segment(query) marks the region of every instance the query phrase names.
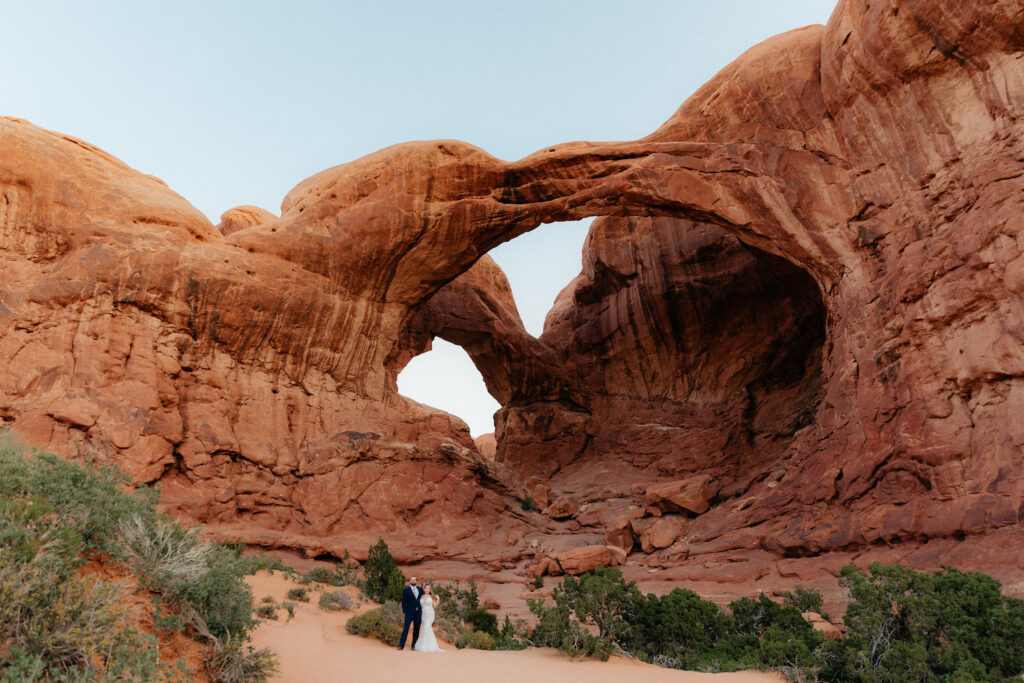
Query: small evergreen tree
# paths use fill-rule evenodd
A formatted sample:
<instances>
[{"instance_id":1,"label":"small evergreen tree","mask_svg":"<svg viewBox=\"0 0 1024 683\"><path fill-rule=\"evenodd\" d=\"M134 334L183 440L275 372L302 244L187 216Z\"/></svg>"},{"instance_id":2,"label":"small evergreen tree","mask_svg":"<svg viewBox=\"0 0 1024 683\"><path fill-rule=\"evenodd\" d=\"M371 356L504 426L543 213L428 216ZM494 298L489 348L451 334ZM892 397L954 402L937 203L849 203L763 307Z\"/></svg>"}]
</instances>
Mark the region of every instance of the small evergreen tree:
<instances>
[{"instance_id":1,"label":"small evergreen tree","mask_svg":"<svg viewBox=\"0 0 1024 683\"><path fill-rule=\"evenodd\" d=\"M781 595L784 605L791 606L802 612L814 612L822 615L823 599L821 593L814 589L809 589L799 584L794 587L792 592L783 592Z\"/></svg>"},{"instance_id":2,"label":"small evergreen tree","mask_svg":"<svg viewBox=\"0 0 1024 683\"><path fill-rule=\"evenodd\" d=\"M467 620L472 626L473 630L481 631L489 634L493 637L498 637L499 635L496 615L483 608L476 608L469 612Z\"/></svg>"},{"instance_id":3,"label":"small evergreen tree","mask_svg":"<svg viewBox=\"0 0 1024 683\"><path fill-rule=\"evenodd\" d=\"M843 640L828 642L822 676L825 680L860 681L893 680L996 681L1019 675L1024 668L1024 601L1002 595L1000 583L986 574L961 572L948 567L936 572L922 573L902 566L873 563L866 573L849 564L841 570L840 584L849 591L850 602L844 617L848 632Z\"/></svg>"},{"instance_id":4,"label":"small evergreen tree","mask_svg":"<svg viewBox=\"0 0 1024 683\"><path fill-rule=\"evenodd\" d=\"M601 637L614 641L623 639L629 629L629 622L636 616L638 602L642 600L642 596L635 583L625 581L620 570L614 568L598 567L591 573L585 573L577 579L571 576L566 577L560 586L555 588L552 596L556 604L568 606L582 624L595 624Z\"/></svg>"},{"instance_id":5,"label":"small evergreen tree","mask_svg":"<svg viewBox=\"0 0 1024 683\"><path fill-rule=\"evenodd\" d=\"M405 582L405 578L398 566L383 538L379 538L378 542L370 547L364 569L364 591L369 598L379 603L383 603L389 600L400 601Z\"/></svg>"},{"instance_id":6,"label":"small evergreen tree","mask_svg":"<svg viewBox=\"0 0 1024 683\"><path fill-rule=\"evenodd\" d=\"M661 597L651 594L637 603L637 612L631 623L625 648L643 658L664 657L679 662L681 668L694 665L701 654L713 650L718 640L728 634L728 620L716 605L702 599L692 590L675 588Z\"/></svg>"}]
</instances>

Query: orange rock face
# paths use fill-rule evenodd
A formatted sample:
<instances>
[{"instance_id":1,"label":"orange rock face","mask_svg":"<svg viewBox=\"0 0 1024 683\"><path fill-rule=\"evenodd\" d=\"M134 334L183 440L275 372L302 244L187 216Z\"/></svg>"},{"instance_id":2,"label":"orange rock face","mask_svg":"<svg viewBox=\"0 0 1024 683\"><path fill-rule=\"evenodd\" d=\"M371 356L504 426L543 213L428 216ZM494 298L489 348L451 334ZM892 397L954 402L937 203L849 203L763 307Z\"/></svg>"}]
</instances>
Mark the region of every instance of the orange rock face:
<instances>
[{"instance_id":1,"label":"orange rock face","mask_svg":"<svg viewBox=\"0 0 1024 683\"><path fill-rule=\"evenodd\" d=\"M798 29L753 47L692 96L659 130L636 142L560 144L510 164L456 141L407 142L303 180L284 198L280 216L249 206L230 210L217 228L168 187L83 142L7 118L0 128L0 418L26 440L73 457L91 455L120 463L137 481L161 482L169 509L232 537L319 554L361 549L384 534L400 558L457 557L508 566L528 556L531 535L577 531L590 518L599 538L611 520L627 515L640 536L651 525L635 513L651 491L650 514L682 510L695 516L657 562L732 551L795 555L1020 529L1024 505L1024 166L1024 35L1012 4L911 0L898 6L841 1L827 26ZM505 277L485 252L541 224L596 215L579 277L560 295L539 340L525 333ZM496 420L494 463L483 457L461 420L398 396L395 377L436 336L466 347L501 407ZM545 503L571 493L582 503L577 521L558 523L529 512L515 500L527 494ZM699 476L705 486L662 491Z\"/></svg>"}]
</instances>

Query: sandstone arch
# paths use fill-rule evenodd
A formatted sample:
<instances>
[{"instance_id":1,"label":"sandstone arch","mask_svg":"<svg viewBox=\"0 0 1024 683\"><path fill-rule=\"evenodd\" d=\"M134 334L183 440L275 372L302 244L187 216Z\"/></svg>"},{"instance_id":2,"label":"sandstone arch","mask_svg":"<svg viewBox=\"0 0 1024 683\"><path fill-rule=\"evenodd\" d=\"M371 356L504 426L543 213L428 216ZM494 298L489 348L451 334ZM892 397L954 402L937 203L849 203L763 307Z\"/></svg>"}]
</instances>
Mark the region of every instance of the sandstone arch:
<instances>
[{"instance_id":1,"label":"sandstone arch","mask_svg":"<svg viewBox=\"0 0 1024 683\"><path fill-rule=\"evenodd\" d=\"M421 557L435 551L414 530L428 524L452 529L457 553L489 537L467 517L501 520L509 536L488 558L511 562L522 535L538 523L508 508L509 495L487 475L467 434L441 417L410 405L394 392L394 375L423 334L450 334L492 366L494 392L512 397L527 390L583 405L574 382L551 370L550 352L503 331L504 346L482 341L473 326L496 327L501 315L434 329L428 309L446 297L487 299L494 282L469 287L487 269L486 250L541 223L601 215L608 221L689 221L693 232L709 226L806 271L818 286L827 316L821 365L822 391L812 426L797 431L771 474L732 491L690 530L703 549L756 546L791 554L1018 528L1024 504L1019 413L1024 406L1024 238L1020 237L1022 32L1011 3L841 2L826 27L798 29L752 48L689 99L657 132L634 143L566 143L507 164L466 143L439 141L399 145L316 175L288 194L279 217L240 210L224 236L177 194L85 143L8 119L0 123L0 236L5 264L0 295L0 416L28 439L69 452L104 445L142 481L164 480L176 510L201 521L234 525L261 543L288 542L315 549L380 529L399 530ZM408 508L410 481L432 482Z\"/></svg>"}]
</instances>

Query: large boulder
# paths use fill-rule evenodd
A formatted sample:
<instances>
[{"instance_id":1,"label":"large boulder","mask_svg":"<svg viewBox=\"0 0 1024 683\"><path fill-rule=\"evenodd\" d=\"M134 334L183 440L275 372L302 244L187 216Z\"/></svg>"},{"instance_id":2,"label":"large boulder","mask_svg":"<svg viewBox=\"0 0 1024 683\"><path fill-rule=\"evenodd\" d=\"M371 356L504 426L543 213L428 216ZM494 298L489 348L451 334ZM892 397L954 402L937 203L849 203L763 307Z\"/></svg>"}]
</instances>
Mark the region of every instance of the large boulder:
<instances>
[{"instance_id":1,"label":"large boulder","mask_svg":"<svg viewBox=\"0 0 1024 683\"><path fill-rule=\"evenodd\" d=\"M643 552L650 553L662 548L666 548L675 543L684 530L683 522L676 516L667 516L659 519L646 530L640 537L639 541Z\"/></svg>"},{"instance_id":2,"label":"large boulder","mask_svg":"<svg viewBox=\"0 0 1024 683\"><path fill-rule=\"evenodd\" d=\"M684 539L680 539L663 550L657 551L641 560L642 565L651 567L666 568L677 567L687 560L689 556L691 548L690 543ZM716 577L716 572L712 569L707 572L709 577Z\"/></svg>"},{"instance_id":3,"label":"large boulder","mask_svg":"<svg viewBox=\"0 0 1024 683\"><path fill-rule=\"evenodd\" d=\"M720 487L717 481L708 475L698 475L685 479L667 482L649 487L645 494L645 501L647 505L655 507L664 512L679 512L694 516L707 512L714 497L718 492Z\"/></svg>"},{"instance_id":4,"label":"large boulder","mask_svg":"<svg viewBox=\"0 0 1024 683\"><path fill-rule=\"evenodd\" d=\"M592 571L599 567L611 567L618 566L624 563L626 554L621 548L601 545L579 547L551 555L535 564L532 571L536 577L546 573L553 576L564 574L577 575Z\"/></svg>"},{"instance_id":5,"label":"large boulder","mask_svg":"<svg viewBox=\"0 0 1024 683\"><path fill-rule=\"evenodd\" d=\"M568 495L564 495L559 497L544 509L544 514L553 519L567 519L573 517L579 511L580 507L579 500L574 496Z\"/></svg>"},{"instance_id":6,"label":"large boulder","mask_svg":"<svg viewBox=\"0 0 1024 683\"><path fill-rule=\"evenodd\" d=\"M604 543L609 546L620 548L628 554L634 547L636 540L632 529L631 518L629 515L620 515L607 526L604 535Z\"/></svg>"},{"instance_id":7,"label":"large boulder","mask_svg":"<svg viewBox=\"0 0 1024 683\"><path fill-rule=\"evenodd\" d=\"M811 624L814 629L826 637L833 640L842 637L843 631L838 627L827 620L820 614L816 612L807 611L802 613L802 617Z\"/></svg>"}]
</instances>

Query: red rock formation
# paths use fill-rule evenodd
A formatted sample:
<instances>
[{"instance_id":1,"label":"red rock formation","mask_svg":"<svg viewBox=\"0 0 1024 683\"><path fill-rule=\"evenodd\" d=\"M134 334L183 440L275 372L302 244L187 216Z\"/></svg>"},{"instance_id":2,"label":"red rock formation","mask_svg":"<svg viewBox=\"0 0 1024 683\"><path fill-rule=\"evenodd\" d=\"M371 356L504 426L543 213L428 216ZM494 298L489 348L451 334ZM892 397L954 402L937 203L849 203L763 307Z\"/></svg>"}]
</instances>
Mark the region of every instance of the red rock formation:
<instances>
[{"instance_id":1,"label":"red rock formation","mask_svg":"<svg viewBox=\"0 0 1024 683\"><path fill-rule=\"evenodd\" d=\"M534 566L533 571L534 576L542 576L546 574L557 576L565 574L576 576L587 572L591 572L598 567L614 567L622 564L627 554L622 549L611 546L592 545L578 547L544 558Z\"/></svg>"},{"instance_id":2,"label":"red rock formation","mask_svg":"<svg viewBox=\"0 0 1024 683\"><path fill-rule=\"evenodd\" d=\"M687 188L708 216L608 218L596 220L586 248L584 273L561 294L540 341L557 353L562 381L583 396L570 403L539 396L505 404L498 420L498 457L522 473L551 476L552 487L598 497L613 483L708 473L723 485L716 506L689 528L695 554L757 546L787 554L978 533L1007 524L1018 529L1024 512L1023 439L1012 418L1024 408L1023 278L1020 206L1021 25L1006 5L908 2L897 6L844 1L826 26L793 31L753 48L708 83L646 142L687 140L710 144L750 144L741 167L724 168L717 181L735 194L701 205L702 192ZM713 208L745 209L750 220L726 219ZM676 173L660 173L658 190L668 196Z\"/></svg>"},{"instance_id":3,"label":"red rock formation","mask_svg":"<svg viewBox=\"0 0 1024 683\"><path fill-rule=\"evenodd\" d=\"M312 553L359 549L383 532L402 557L458 556L509 565L528 552L527 533L579 529L524 512L497 480L553 498L571 489L615 518L657 483L705 473L720 489L662 561L726 551L800 554L1019 528L1024 506L1024 430L1024 247L1021 218L1024 33L1012 4L911 0L897 5L841 1L827 26L796 30L755 46L699 90L656 132L638 142L560 145L508 164L459 141L421 142L392 147L304 180L285 197L280 217L244 206L225 213L219 230L166 186L82 142L9 119L0 123L0 414L24 438L70 455L88 451L121 463L138 481L161 481L171 509L253 542L299 546ZM501 272L483 254L539 224L595 215L583 273L561 296L539 341L525 334ZM465 346L500 403L495 467L485 464L461 421L398 396L396 375L436 335Z\"/></svg>"}]
</instances>

